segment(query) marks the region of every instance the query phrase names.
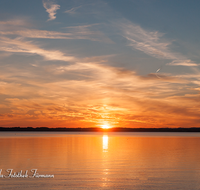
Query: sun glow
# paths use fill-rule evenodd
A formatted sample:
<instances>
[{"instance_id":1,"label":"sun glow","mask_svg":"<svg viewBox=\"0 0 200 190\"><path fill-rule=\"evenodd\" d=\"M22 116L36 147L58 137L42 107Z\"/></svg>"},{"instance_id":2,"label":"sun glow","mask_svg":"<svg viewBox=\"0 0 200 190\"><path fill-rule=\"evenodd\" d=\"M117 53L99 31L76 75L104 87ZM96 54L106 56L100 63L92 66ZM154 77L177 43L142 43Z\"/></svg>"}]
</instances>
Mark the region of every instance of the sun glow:
<instances>
[{"instance_id":1,"label":"sun glow","mask_svg":"<svg viewBox=\"0 0 200 190\"><path fill-rule=\"evenodd\" d=\"M102 125L102 129L107 129L112 128L108 125Z\"/></svg>"}]
</instances>

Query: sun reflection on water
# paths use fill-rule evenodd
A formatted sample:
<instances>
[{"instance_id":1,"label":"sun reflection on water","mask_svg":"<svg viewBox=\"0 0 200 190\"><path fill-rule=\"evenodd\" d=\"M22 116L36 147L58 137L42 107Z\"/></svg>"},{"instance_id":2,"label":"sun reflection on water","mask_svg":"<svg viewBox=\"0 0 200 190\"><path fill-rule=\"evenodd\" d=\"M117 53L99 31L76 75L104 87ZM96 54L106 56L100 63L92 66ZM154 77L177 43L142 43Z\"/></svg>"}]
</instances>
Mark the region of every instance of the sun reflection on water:
<instances>
[{"instance_id":1,"label":"sun reflection on water","mask_svg":"<svg viewBox=\"0 0 200 190\"><path fill-rule=\"evenodd\" d=\"M108 136L107 135L103 135L102 139L103 137L103 152L108 152Z\"/></svg>"}]
</instances>

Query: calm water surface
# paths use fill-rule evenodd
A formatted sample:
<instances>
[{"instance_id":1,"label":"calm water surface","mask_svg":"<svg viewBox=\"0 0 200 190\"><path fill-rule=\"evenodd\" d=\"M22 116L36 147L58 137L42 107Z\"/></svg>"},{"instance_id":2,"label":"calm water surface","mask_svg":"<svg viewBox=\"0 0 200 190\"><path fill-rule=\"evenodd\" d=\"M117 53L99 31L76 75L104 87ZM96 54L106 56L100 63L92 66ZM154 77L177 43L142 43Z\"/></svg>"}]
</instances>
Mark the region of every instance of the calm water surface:
<instances>
[{"instance_id":1,"label":"calm water surface","mask_svg":"<svg viewBox=\"0 0 200 190\"><path fill-rule=\"evenodd\" d=\"M85 133L75 133L29 132L0 132L0 169L2 169L2 173L7 175L6 170L11 169L15 172L28 170L29 174L31 169L38 169L38 174L54 174L54 178L0 178L0 189L100 189L134 189L138 190L145 189L159 190L166 189L200 189L200 133Z\"/></svg>"}]
</instances>

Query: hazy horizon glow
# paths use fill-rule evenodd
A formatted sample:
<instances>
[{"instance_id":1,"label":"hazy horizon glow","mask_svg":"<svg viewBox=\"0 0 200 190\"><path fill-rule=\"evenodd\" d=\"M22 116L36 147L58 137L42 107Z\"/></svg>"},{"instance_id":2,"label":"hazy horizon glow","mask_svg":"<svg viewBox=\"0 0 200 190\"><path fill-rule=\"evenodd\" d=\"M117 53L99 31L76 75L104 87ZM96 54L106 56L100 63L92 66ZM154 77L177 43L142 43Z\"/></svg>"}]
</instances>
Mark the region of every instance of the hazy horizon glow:
<instances>
[{"instance_id":1,"label":"hazy horizon glow","mask_svg":"<svg viewBox=\"0 0 200 190\"><path fill-rule=\"evenodd\" d=\"M128 127L132 128L145 127L200 127L200 78L199 35L200 27L197 22L200 14L198 9L200 2L181 1L173 0L162 2L155 0L142 1L134 0L121 1L109 0L99 0L95 1L87 0L74 1L52 0L19 1L3 0L0 4L1 15L0 24L0 127L11 127L97 127L105 125L115 127Z\"/></svg>"}]
</instances>

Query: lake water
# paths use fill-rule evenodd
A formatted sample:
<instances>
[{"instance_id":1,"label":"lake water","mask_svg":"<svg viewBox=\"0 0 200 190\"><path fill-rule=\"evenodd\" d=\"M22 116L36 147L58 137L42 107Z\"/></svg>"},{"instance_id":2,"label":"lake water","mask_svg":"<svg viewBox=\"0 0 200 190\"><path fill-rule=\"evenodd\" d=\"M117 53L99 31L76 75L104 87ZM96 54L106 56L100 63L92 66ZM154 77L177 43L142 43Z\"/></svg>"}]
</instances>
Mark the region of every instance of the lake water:
<instances>
[{"instance_id":1,"label":"lake water","mask_svg":"<svg viewBox=\"0 0 200 190\"><path fill-rule=\"evenodd\" d=\"M43 175L54 175L54 178L0 178L0 189L59 189L134 189L138 190L149 189L155 190L170 189L191 189L200 189L200 133L118 133L107 133L51 132L0 132L0 164L1 174L8 176L7 169L13 169L13 173L22 171L23 173L28 169L28 175L32 177L31 169L37 169L37 173Z\"/></svg>"}]
</instances>

